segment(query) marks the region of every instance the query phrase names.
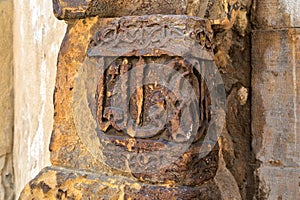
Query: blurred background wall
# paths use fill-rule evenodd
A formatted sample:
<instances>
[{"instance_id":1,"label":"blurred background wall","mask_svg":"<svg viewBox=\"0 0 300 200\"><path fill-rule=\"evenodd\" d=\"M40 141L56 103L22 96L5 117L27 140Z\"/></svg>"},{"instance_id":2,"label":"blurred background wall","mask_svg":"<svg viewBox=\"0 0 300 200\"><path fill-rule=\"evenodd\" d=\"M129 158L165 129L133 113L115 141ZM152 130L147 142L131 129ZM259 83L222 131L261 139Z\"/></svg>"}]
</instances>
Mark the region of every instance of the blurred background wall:
<instances>
[{"instance_id":1,"label":"blurred background wall","mask_svg":"<svg viewBox=\"0 0 300 200\"><path fill-rule=\"evenodd\" d=\"M1 70L0 77L0 136L0 199L13 199L13 184L14 176L13 178L12 155L13 127L13 116L14 112L13 107L13 0L0 0L0 72Z\"/></svg>"}]
</instances>

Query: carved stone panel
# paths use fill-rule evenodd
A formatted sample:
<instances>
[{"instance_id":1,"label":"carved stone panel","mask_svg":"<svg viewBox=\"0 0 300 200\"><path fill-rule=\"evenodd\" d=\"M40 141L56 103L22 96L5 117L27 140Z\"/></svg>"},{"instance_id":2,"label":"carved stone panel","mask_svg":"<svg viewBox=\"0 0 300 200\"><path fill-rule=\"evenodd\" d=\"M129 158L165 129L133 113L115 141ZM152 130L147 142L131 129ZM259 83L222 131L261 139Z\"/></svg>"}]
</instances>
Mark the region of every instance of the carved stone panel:
<instances>
[{"instance_id":1,"label":"carved stone panel","mask_svg":"<svg viewBox=\"0 0 300 200\"><path fill-rule=\"evenodd\" d=\"M62 168L75 169L82 174L92 173L95 181L107 179L123 187L125 198L140 198L147 193L153 199L190 196L192 198L202 197L207 200L220 195L214 180L218 169L219 159L218 133L222 131L224 123L225 92L222 88L222 82L213 63L212 52L212 32L209 21L194 17L169 15L151 15L147 16L124 17L116 19L93 18L80 20L70 25L60 52L55 95L55 122L50 147L52 164L66 173ZM43 172L37 179L41 180L53 173L54 167ZM38 180L33 180L31 188L40 189ZM105 190L99 196L105 197ZM108 188L113 189L112 185Z\"/></svg>"},{"instance_id":2,"label":"carved stone panel","mask_svg":"<svg viewBox=\"0 0 300 200\"><path fill-rule=\"evenodd\" d=\"M195 167L196 163L201 162L197 157L201 143L200 139L206 131L211 117L209 109L210 102L208 90L200 75L193 70L193 66L188 61L178 57L170 57L166 55L161 57L145 56L136 57L134 56L118 58L111 63L106 70L101 71L99 82L97 86L96 103L96 116L99 126L99 138L103 148L103 154L108 165L125 171L129 170L138 178L146 178L152 181L164 182L166 180L177 182L183 182L187 184L199 183L213 177L217 168L217 153L211 153L212 159L201 167ZM183 170L174 165L167 166L180 157L187 149L190 158L186 160L178 160L178 164L189 167ZM180 90L195 91L194 99L188 99L188 93L182 94ZM200 104L202 116L197 111ZM207 174L197 180L201 173ZM190 143L194 143L194 148L189 148ZM161 167L158 172L153 171ZM143 174L149 170L150 174ZM204 169L209 170L204 173Z\"/></svg>"}]
</instances>

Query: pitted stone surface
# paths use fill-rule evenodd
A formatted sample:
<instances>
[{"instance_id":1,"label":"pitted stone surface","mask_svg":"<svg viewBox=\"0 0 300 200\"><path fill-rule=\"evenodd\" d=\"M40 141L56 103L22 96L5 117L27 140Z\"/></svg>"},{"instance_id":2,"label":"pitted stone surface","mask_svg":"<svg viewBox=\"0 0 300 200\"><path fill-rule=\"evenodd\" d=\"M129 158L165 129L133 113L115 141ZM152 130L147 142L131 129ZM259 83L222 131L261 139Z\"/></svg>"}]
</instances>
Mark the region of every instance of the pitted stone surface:
<instances>
[{"instance_id":1,"label":"pitted stone surface","mask_svg":"<svg viewBox=\"0 0 300 200\"><path fill-rule=\"evenodd\" d=\"M163 185L152 185L139 183L127 178L111 175L110 176L94 174L83 172L77 172L66 169L58 168L46 168L38 175L36 179L30 182L26 187L22 193L22 199L27 200L39 198L40 199L143 199L147 200L160 199L204 199L213 200L221 198L218 188L214 185L208 184L204 187L203 186L195 187L171 187Z\"/></svg>"},{"instance_id":2,"label":"pitted stone surface","mask_svg":"<svg viewBox=\"0 0 300 200\"><path fill-rule=\"evenodd\" d=\"M273 199L288 199L292 196L299 196L299 177L293 175L299 173L300 157L300 143L299 136L300 130L299 115L299 107L300 103L299 98L299 83L300 72L299 67L300 62L299 51L300 31L297 29L282 29L280 30L258 30L254 32L253 39L253 80L252 78L253 92L252 101L254 104L252 111L254 116L252 124L254 137L253 144L257 159L262 162L260 168L256 171L259 178L259 188L260 198ZM290 190L286 194L286 185L289 178L291 179L289 185Z\"/></svg>"},{"instance_id":3,"label":"pitted stone surface","mask_svg":"<svg viewBox=\"0 0 300 200\"><path fill-rule=\"evenodd\" d=\"M211 19L214 24L226 29L230 29L233 25L239 13L241 6L248 6L248 1L245 2L237 0L221 0L217 1L213 0L142 0L129 1L125 0L116 0L118 1L108 0L53 0L53 9L55 14L58 19L70 20L71 19L80 19L88 17L96 16L108 18L113 17L130 16L156 14L170 15L174 14L179 15L184 15L195 16L203 18L205 17Z\"/></svg>"},{"instance_id":4,"label":"pitted stone surface","mask_svg":"<svg viewBox=\"0 0 300 200\"><path fill-rule=\"evenodd\" d=\"M97 47L101 42L109 42L114 36L114 31L123 33L125 25L121 24L114 29L108 29L107 36L103 34L96 34L100 29L118 19L109 19L89 18L72 21L71 19L76 19L94 16L107 17L127 13L126 9L120 8L119 13L112 11L113 7L108 9L109 12L100 13L98 8L110 1L97 2L73 1L62 3L64 1L54 1L54 8L58 17L69 21L68 31L60 52L55 97L55 124L50 146L52 163L54 166L97 173L101 176L105 174L112 177L120 176L124 179L128 179L145 184L150 182L158 184L155 190L168 196L160 196L164 199L172 197L164 186L179 188L185 185L193 186L194 188L205 187L209 193L218 195L220 189L221 198L233 197L237 199L253 196L245 192L252 191L251 187L252 176L250 167L245 164L250 160L250 146L248 138L250 138L249 119L249 102L245 97L242 104L238 96L238 90L244 87L249 88L249 67L247 39L247 20L246 11L239 12L240 4L236 1L217 1L209 0L204 2L205 12L197 8L202 1L189 1L189 5L184 8L183 14L210 18L215 28L218 30L213 40L208 26L203 26L205 21L198 20L197 26L201 27L193 32L193 28L185 32L187 41L196 41L205 49L212 53L212 48L217 55L214 59L225 79L225 84L231 111L226 120L230 123L226 127L226 134L222 135L221 150L217 144L211 153L202 159L197 158L194 152L198 152L197 145L191 148L176 161L175 171L168 169L161 173L166 175L162 177L156 175L146 176L140 173L133 173L129 171L122 172L111 168L102 161L109 161L113 164L128 159L127 155L119 159L114 156L108 157L103 150L98 148L101 141L99 134L89 137L78 136L78 121L81 127L89 127L86 132L95 131L92 127L104 118L110 122L106 135L111 135L111 127L119 127L113 125L116 120L112 120L111 116L102 112L98 112L98 120L94 121L94 115L88 116L86 111L91 109L88 104L87 109L80 109L84 101L80 101L86 94L79 95L75 99L79 104L74 106L74 93L80 89L77 84L81 84L78 77L81 71L83 64L100 63L104 60L91 59L88 63L86 58L104 55ZM118 65L123 66L119 69L125 69L127 64L146 63L154 57L162 57L166 54L170 57L170 61L180 61L180 53L172 54L168 51L153 51L146 48L141 51L133 51L128 54L122 55L122 59L117 65L113 64L107 72L110 77L114 77ZM176 50L176 42L180 41L181 21L187 17L181 17L165 16L167 22L173 24L180 23L176 29L168 29L168 25L155 33L151 39L138 40L140 46L156 45L157 34L164 33L175 36L174 44L172 40L162 43ZM126 139L113 138L105 141L109 146L116 145L121 149L131 152L142 149L144 142L132 142L132 138ZM90 99L98 99L98 106L101 107L104 94L110 97L111 93L101 94L101 90L89 90L90 86L85 84L87 93ZM137 8L133 11L138 15L158 13L163 14L159 9L147 7L143 5L141 9ZM110 43L105 56L115 56L115 51L122 50L122 45L119 49ZM145 30L141 24L141 33L129 32L134 39L134 34L141 35L146 35L150 33ZM171 9L169 14L180 14L182 10L174 10L175 4L170 4ZM143 134L132 132L126 136L136 136L149 137L149 133ZM231 195L226 189L225 180L230 180L230 188L234 191ZM92 83L94 78L101 85L97 77L97 73L90 73L89 77ZM152 193L148 189L144 189L139 198ZM159 106L164 105L160 100L159 95L153 96L157 97L155 103ZM242 0L244 9L249 10L249 3ZM126 24L126 20L123 20L128 27L133 28L139 23ZM138 158L138 164L142 164L148 159ZM142 109L132 113L134 120ZM92 151L86 147L87 143L94 147ZM145 150L161 146L149 145ZM37 177L34 181L39 182L45 178ZM30 190L28 186L23 195L27 195ZM214 60L211 56L205 56L210 61ZM229 30L235 24L236 31ZM121 36L118 40L126 43ZM197 48L193 48L191 52L197 52ZM82 115L86 120L78 120ZM132 197L136 197L134 193L128 193ZM202 197L200 193L195 193L197 197ZM118 138L125 135L117 133ZM96 9L87 9L90 5ZM224 160L219 159L224 153ZM212 198L204 195L204 199ZM157 26L154 23L149 28ZM146 92L145 96L152 96ZM201 145L212 146L205 143ZM219 199L220 195L213 198ZM138 46L134 42L132 46ZM135 100L131 100L134 106ZM189 170L195 166L195 170ZM67 169L61 169L64 173ZM181 191L180 194L188 194ZM214 190L216 184L218 189ZM50 189L45 185L46 190ZM188 191L193 191L192 187ZM165 18L161 16L157 18Z\"/></svg>"},{"instance_id":5,"label":"pitted stone surface","mask_svg":"<svg viewBox=\"0 0 300 200\"><path fill-rule=\"evenodd\" d=\"M191 137L193 144L186 149L176 148L176 143L181 144L186 141L179 140L178 136L171 136L170 140L176 139L174 143L169 143L167 139L168 132L162 137L147 139L143 137L139 139L134 135L118 134L117 126L113 126L108 129L102 128L106 135L99 133L92 134L94 124L102 125L98 118L106 117L99 110L103 105L98 97L105 98L111 96L107 93L102 95L100 92L102 86L97 75L102 62L95 70L91 64L95 58L101 60L101 55L105 60L113 55L106 55L105 51L109 52L113 48L105 48L100 41L94 42L98 37L105 42L111 40L96 33L100 30L107 30L108 24L113 23L117 19L102 19L97 17L77 21L69 27L59 57L56 85L54 100L55 108L55 122L50 147L52 164L57 167L62 167L79 171L88 171L100 175L106 174L113 179L118 175L122 181L129 179L136 184L156 183L154 188L142 187L140 194L130 190L125 194L130 198L138 198L147 194L154 198L160 198L152 191L160 191L163 199L187 196L211 199L210 195L219 195L213 179L218 168L218 144L208 155L199 158L199 150L202 145L210 145L214 143L203 143L201 138L205 133L206 127L202 124L208 124L210 117L207 110L210 103L209 98L206 94L205 84L199 79L191 76L191 84L198 87L202 84L197 97L202 105L201 130L198 126L195 130L199 130L199 135ZM121 56L122 60L120 64L128 64L132 62L138 64L141 60L162 63L168 62L170 66L174 65L180 70L189 65L189 60L183 60L179 57L185 55L190 49L183 48L180 52L180 45L184 44L188 45L195 44L191 53L197 55L196 50L206 48L199 58L212 63L210 44L211 33L209 22L198 18L182 16L149 16L144 18L153 19L168 23L172 28L172 20L179 22L190 21L189 29L184 26L176 29L175 39L170 41L177 43L177 47L172 55L172 48L168 49L168 45L161 51L162 46L147 47L141 46L140 51L130 51ZM161 145L170 147L169 154L172 158L166 167L155 166L160 170L154 173L136 171L136 169L143 169L143 165L150 166L153 158L159 158L163 155L154 154L150 157L137 157L144 152L151 152ZM35 191L36 187L42 186L46 192L53 186L45 186L43 177L38 177L34 180L39 182L30 187L33 194L41 194ZM129 17L119 21L128 23L132 22L136 23L137 19L145 20L140 17ZM81 74L85 70L90 71L85 87L81 87L84 80ZM96 119L86 113L89 109L93 112L93 102L97 102L95 109ZM106 80L113 80L113 70L108 68ZM195 193L198 186L204 189L210 196L203 196L202 191ZM87 109L83 108L85 95L87 95ZM25 190L21 198L26 199L29 190ZM148 108L145 104L139 112L143 112ZM130 43L121 48L132 48ZM138 108L132 107L134 113L138 113ZM175 126L177 122L171 119L171 125ZM166 186L175 188L171 193ZM201 64L204 71L210 69ZM145 93L145 102L150 94ZM73 179L65 181L75 184ZM191 116L187 116L184 120L188 121ZM101 194L105 198L107 191ZM120 158L123 150L125 155ZM133 99L132 104L138 102ZM171 134L177 130L171 130ZM126 57L127 62L123 63ZM115 57L119 54L115 52ZM146 120L141 117L141 121ZM181 152L176 153L179 149Z\"/></svg>"}]
</instances>

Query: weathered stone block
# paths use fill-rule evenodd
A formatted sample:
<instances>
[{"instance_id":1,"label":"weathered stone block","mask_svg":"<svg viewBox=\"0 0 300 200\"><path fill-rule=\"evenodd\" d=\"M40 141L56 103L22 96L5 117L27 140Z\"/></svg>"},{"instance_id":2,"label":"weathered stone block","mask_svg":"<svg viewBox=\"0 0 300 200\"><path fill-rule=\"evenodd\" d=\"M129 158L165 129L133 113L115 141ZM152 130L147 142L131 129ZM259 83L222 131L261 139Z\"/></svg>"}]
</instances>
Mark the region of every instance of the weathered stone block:
<instances>
[{"instance_id":1,"label":"weathered stone block","mask_svg":"<svg viewBox=\"0 0 300 200\"><path fill-rule=\"evenodd\" d=\"M256 0L253 5L254 13L252 14L253 20L254 25L261 29L287 28L298 27L300 26L300 1L296 0Z\"/></svg>"},{"instance_id":2,"label":"weathered stone block","mask_svg":"<svg viewBox=\"0 0 300 200\"><path fill-rule=\"evenodd\" d=\"M67 19L82 18L94 16L107 17L111 17L130 16L135 15L158 14L185 14L186 10L187 2L184 0L175 0L171 1L167 0L163 0L159 1L155 0L147 0L149 1L137 0L133 1L119 0L115 1L111 0L102 1L104 0L54 0L53 2L55 15L60 19Z\"/></svg>"},{"instance_id":3,"label":"weathered stone block","mask_svg":"<svg viewBox=\"0 0 300 200\"><path fill-rule=\"evenodd\" d=\"M299 196L298 183L298 175L294 177L295 172L299 171L300 157L300 132L299 109L300 102L299 98L300 90L300 83L299 79L300 75L300 29L280 29L282 30L258 31L254 31L253 36L253 49L252 53L253 57L252 91L252 117L253 145L257 160L262 162L258 172L260 184L262 198L267 198L268 194L270 199L287 199L292 196ZM287 182L286 175L294 180L289 183L289 187L293 188L288 195L282 193ZM264 188L271 188L271 192ZM278 183L278 187L273 185ZM273 175L274 170L275 176Z\"/></svg>"},{"instance_id":4,"label":"weathered stone block","mask_svg":"<svg viewBox=\"0 0 300 200\"><path fill-rule=\"evenodd\" d=\"M300 102L298 97L300 88L299 83L300 70L299 66L300 60L299 54L300 50L300 31L297 29L287 29L278 31L255 31L253 35L253 78L252 82L253 86L253 95L252 100L255 106L252 111L254 116L253 121L254 146L257 154L257 158L265 163L273 164L272 160L277 161L280 166L299 167L300 160L299 159L299 120L298 111Z\"/></svg>"},{"instance_id":5,"label":"weathered stone block","mask_svg":"<svg viewBox=\"0 0 300 200\"><path fill-rule=\"evenodd\" d=\"M66 20L73 19L79 19L93 16L106 17L110 17L133 16L138 15L161 14L169 14L197 16L202 18L207 17L212 20L213 24L221 26L223 28L228 29L232 27L238 14L241 4L239 0L229 0L231 1L224 0L220 1L206 0L155 0L135 0L135 1L119 0L115 1L111 0L102 1L104 0L53 0L53 6L54 12L57 18ZM248 1L242 3L248 4Z\"/></svg>"},{"instance_id":6,"label":"weathered stone block","mask_svg":"<svg viewBox=\"0 0 300 200\"><path fill-rule=\"evenodd\" d=\"M227 126L229 133L217 142L217 136L209 137L209 141L203 141L209 129L223 128L224 122L220 125L214 119L218 114L211 112L216 107L211 103L216 100L222 105L226 100L214 98L224 91L222 82L213 81L209 86L200 76L210 72L210 68L213 64L212 30L208 21L194 17L167 15L160 15L133 17L125 17L114 19L101 19L100 17L128 15L140 15L157 13L164 14L184 14L209 18L217 30L231 29L238 13L238 34L242 37L246 34L247 22L246 11L239 13L239 1L187 1L185 6L181 1L174 1L170 4L165 4L166 1L138 1L128 7L108 1L54 1L54 9L58 18L68 20L69 26L59 57L55 97L55 123L50 147L52 164L64 173L71 169L84 173L88 172L101 177L107 175L118 182L116 176L123 180L128 179L139 184L156 184L155 188L140 190L141 196L136 196L135 192L127 192L128 197L144 198L150 195L152 199L161 198L165 199L179 197L209 199L211 198L195 192L195 188L203 188L217 199L240 199L247 196L246 191L254 191L247 184L252 182L251 168L245 164L251 158L248 137L250 139L248 90L249 84L249 71L247 59L237 61L235 68L242 62L243 68L225 72L231 77L236 73L236 79L227 82L231 112L227 119L231 124ZM150 79L159 81L158 77L170 78L173 89L181 88L185 96L193 96L181 81L163 75L168 70L162 70L156 65L163 65L178 72L187 79L195 91L201 113L197 114L194 102L177 101L173 94L156 83L133 90L129 86L143 83ZM26 188L21 198L29 198L33 192L42 198L45 193L41 193L40 186L44 186L46 194L50 188L44 184L49 168L31 182L32 187ZM227 56L232 48L242 48L246 44L235 41L217 45L225 48L221 56ZM135 124L143 124L154 128L149 131L140 130L123 118L122 109L129 113ZM165 122L161 124L156 117L164 117L162 110L168 110ZM70 195L84 191L74 191L70 185ZM153 65L158 68L143 68L142 65ZM67 191L58 186L52 191ZM233 36L233 31L223 37L227 39ZM204 155L198 154L203 147L211 153L201 151ZM242 71L247 77L241 77L237 71ZM215 91L208 92L212 87L219 88ZM135 71L133 74L125 75L130 70ZM160 190L161 196L153 193ZM70 182L81 184L70 178ZM101 180L93 177L96 183ZM220 36L218 42L224 43ZM156 171L149 173L149 168ZM130 105L128 110L122 108ZM230 64L229 58L225 67ZM160 155L169 154L166 158ZM165 101L163 95L169 97ZM196 134L189 133L197 130ZM191 142L189 147L184 145ZM207 8L202 10L198 6ZM98 15L94 18L85 18ZM70 19L81 19L75 21ZM242 84L236 82L241 80Z\"/></svg>"},{"instance_id":7,"label":"weathered stone block","mask_svg":"<svg viewBox=\"0 0 300 200\"><path fill-rule=\"evenodd\" d=\"M147 200L160 199L204 199L213 200L221 198L218 188L214 185L207 185L204 187L201 186L193 188L183 187L177 187L175 188L171 187L139 183L127 178L111 175L110 176L93 174L82 172L77 172L64 169L50 168L46 168L38 175L36 179L31 181L26 187L22 193L22 199L91 199L143 199Z\"/></svg>"},{"instance_id":8,"label":"weathered stone block","mask_svg":"<svg viewBox=\"0 0 300 200\"><path fill-rule=\"evenodd\" d=\"M50 147L52 164L56 167L62 167L86 173L88 171L101 177L106 175L121 188L126 189L122 182L128 180L134 185L141 185L137 191L130 187L124 194L125 198L134 198L149 197L149 199L186 198L194 198L215 199L221 195L217 188L224 188L223 180L233 177L226 168L223 160L219 160L220 154L216 133L222 131L224 121L225 91L220 77L216 78L217 68L214 68L211 45L212 32L209 21L195 17L168 15L150 15L137 17L125 17L113 19L94 18L79 20L70 26L60 52L54 100L55 107L54 128ZM49 179L47 169L29 184L20 198L26 199L33 195L50 198L53 192L65 191L59 183L51 186L45 183ZM69 178L68 192L69 196L76 195L72 185L78 186L79 181ZM83 182L90 179L97 184L96 191L103 181L94 176L79 178ZM113 193L115 186L111 185L98 197L106 197ZM240 197L235 181L232 185L235 190L234 196ZM81 190L81 195L92 195ZM68 173L67 169L60 169L62 173ZM146 184L157 184L152 186Z\"/></svg>"},{"instance_id":9,"label":"weathered stone block","mask_svg":"<svg viewBox=\"0 0 300 200\"><path fill-rule=\"evenodd\" d=\"M259 168L256 173L257 176L260 177L258 193L260 198L263 199L277 199L288 200L292 198L296 198L297 199L300 195L299 186L300 180L299 173L300 175L300 170L299 168L281 167L273 167L266 166Z\"/></svg>"}]
</instances>

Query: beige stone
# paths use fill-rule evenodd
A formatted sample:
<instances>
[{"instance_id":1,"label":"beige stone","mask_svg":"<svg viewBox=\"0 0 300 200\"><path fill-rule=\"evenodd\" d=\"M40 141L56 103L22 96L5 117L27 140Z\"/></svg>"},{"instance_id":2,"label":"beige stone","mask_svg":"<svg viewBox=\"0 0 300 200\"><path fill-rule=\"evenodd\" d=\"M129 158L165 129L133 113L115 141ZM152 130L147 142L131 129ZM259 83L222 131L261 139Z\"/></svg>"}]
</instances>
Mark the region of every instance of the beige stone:
<instances>
[{"instance_id":1,"label":"beige stone","mask_svg":"<svg viewBox=\"0 0 300 200\"><path fill-rule=\"evenodd\" d=\"M49 153L48 148L52 129L53 107L53 96L57 57L58 52L66 27L65 23L56 19L53 14L51 9L52 5L51 1L24 1L14 0L14 58L15 111L14 132L14 168L17 179L15 183L15 187L17 196L27 182L39 173L42 168L50 164Z\"/></svg>"},{"instance_id":2,"label":"beige stone","mask_svg":"<svg viewBox=\"0 0 300 200\"><path fill-rule=\"evenodd\" d=\"M13 79L12 74L13 76L12 58L13 54L12 43L13 39L12 32L12 23L13 23L12 19L13 17L12 2L8 1L0 1L0 24L1 28L0 33L0 57L1 63L0 68L1 66L0 85L1 90L0 101L0 136L0 156L4 155L11 152L12 133L13 119Z\"/></svg>"},{"instance_id":3,"label":"beige stone","mask_svg":"<svg viewBox=\"0 0 300 200\"><path fill-rule=\"evenodd\" d=\"M245 105L248 99L248 89L244 87L242 87L238 90L237 95L237 97L240 104L241 105Z\"/></svg>"},{"instance_id":4,"label":"beige stone","mask_svg":"<svg viewBox=\"0 0 300 200\"><path fill-rule=\"evenodd\" d=\"M0 88L1 92L0 99L0 199L12 199L14 194L12 182L13 178L13 172L11 155L12 149L13 127L13 64L12 66L13 52L12 44L13 42L13 5L12 1L6 0L2 0L0 3L0 57L1 64L0 67L1 72L0 77Z\"/></svg>"}]
</instances>

